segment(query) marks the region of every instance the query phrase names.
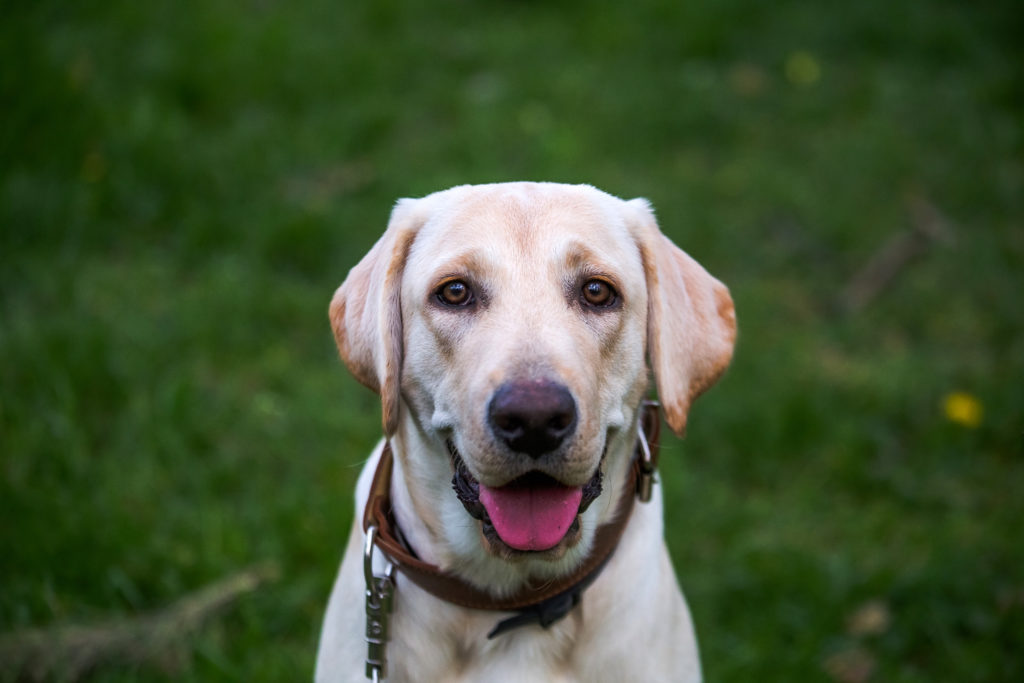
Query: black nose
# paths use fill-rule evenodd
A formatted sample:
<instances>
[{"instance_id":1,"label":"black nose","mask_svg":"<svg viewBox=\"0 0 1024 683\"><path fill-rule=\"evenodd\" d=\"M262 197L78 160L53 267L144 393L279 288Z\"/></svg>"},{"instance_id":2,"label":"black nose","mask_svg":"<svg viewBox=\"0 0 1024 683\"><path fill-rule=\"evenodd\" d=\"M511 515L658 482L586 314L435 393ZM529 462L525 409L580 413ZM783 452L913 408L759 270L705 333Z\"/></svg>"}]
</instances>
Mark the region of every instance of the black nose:
<instances>
[{"instance_id":1,"label":"black nose","mask_svg":"<svg viewBox=\"0 0 1024 683\"><path fill-rule=\"evenodd\" d=\"M500 386L492 398L488 407L488 420L493 433L512 450L536 458L554 450L574 431L577 421L577 413L574 399L566 387L547 380L510 382Z\"/></svg>"}]
</instances>

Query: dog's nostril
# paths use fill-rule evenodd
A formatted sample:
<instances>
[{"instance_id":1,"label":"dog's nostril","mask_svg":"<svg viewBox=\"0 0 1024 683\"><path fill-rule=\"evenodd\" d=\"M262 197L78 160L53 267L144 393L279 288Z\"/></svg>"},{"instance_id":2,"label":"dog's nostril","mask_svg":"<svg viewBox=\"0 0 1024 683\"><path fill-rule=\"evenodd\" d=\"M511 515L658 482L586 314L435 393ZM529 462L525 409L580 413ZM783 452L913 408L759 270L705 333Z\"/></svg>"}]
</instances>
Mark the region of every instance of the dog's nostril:
<instances>
[{"instance_id":1,"label":"dog's nostril","mask_svg":"<svg viewBox=\"0 0 1024 683\"><path fill-rule=\"evenodd\" d=\"M504 414L500 414L493 418L493 422L495 427L504 434L512 434L520 432L524 429L524 422L516 416L512 416Z\"/></svg>"},{"instance_id":2,"label":"dog's nostril","mask_svg":"<svg viewBox=\"0 0 1024 683\"><path fill-rule=\"evenodd\" d=\"M561 430L566 428L570 423L572 419L570 415L561 415L552 418L548 423L549 428L556 430Z\"/></svg>"},{"instance_id":3,"label":"dog's nostril","mask_svg":"<svg viewBox=\"0 0 1024 683\"><path fill-rule=\"evenodd\" d=\"M562 385L547 381L523 381L504 384L495 393L488 407L488 418L493 433L512 450L535 458L554 450L574 431L577 419L576 405L569 390Z\"/></svg>"}]
</instances>

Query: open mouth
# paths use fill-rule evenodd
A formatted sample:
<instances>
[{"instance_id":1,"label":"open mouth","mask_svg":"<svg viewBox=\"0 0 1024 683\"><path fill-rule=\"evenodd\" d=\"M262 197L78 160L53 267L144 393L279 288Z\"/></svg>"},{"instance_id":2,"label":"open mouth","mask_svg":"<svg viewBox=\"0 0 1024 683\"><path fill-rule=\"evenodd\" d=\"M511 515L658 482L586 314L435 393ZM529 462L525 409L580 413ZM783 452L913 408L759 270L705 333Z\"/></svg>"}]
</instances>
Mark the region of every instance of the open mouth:
<instances>
[{"instance_id":1,"label":"open mouth","mask_svg":"<svg viewBox=\"0 0 1024 683\"><path fill-rule=\"evenodd\" d=\"M447 443L454 470L452 484L458 498L470 515L481 521L483 535L498 554L513 555L517 552L537 552L555 550L559 545L571 546L579 537L579 517L602 492L602 473L599 465L590 480L582 486L571 487L542 472L532 471L500 487L489 487L480 483L472 476L450 439Z\"/></svg>"}]
</instances>

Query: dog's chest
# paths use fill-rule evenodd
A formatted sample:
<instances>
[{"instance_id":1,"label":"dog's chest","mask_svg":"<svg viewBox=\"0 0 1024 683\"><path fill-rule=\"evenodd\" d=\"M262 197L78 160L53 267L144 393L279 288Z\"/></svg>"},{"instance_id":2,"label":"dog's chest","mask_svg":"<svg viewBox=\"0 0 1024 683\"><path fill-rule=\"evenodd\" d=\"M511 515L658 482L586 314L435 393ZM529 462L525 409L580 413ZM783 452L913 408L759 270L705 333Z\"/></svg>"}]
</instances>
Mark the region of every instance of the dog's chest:
<instances>
[{"instance_id":1,"label":"dog's chest","mask_svg":"<svg viewBox=\"0 0 1024 683\"><path fill-rule=\"evenodd\" d=\"M532 625L487 640L486 634L504 614L498 613L467 614L465 610L432 609L425 612L414 607L403 614L396 614L394 639L389 646L389 665L395 681L443 680L448 681L574 681L574 659L578 653L580 623L578 617L570 616L546 630Z\"/></svg>"}]
</instances>

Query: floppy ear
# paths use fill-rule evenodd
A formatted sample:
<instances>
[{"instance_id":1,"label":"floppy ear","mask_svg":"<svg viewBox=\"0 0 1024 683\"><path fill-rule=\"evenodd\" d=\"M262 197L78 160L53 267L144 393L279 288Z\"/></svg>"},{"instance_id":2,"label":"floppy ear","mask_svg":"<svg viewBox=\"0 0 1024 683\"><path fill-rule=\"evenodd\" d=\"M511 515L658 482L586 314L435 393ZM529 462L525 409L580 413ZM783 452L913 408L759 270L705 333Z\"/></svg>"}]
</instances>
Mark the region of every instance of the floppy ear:
<instances>
[{"instance_id":1,"label":"floppy ear","mask_svg":"<svg viewBox=\"0 0 1024 683\"><path fill-rule=\"evenodd\" d=\"M708 273L704 268L661 233L648 202L642 198L627 202L635 214L633 231L641 252L648 291L648 351L660 399L669 425L675 433L681 435L685 428L688 411L693 400L716 382L731 361L736 334L736 324L734 306L727 287Z\"/></svg>"},{"instance_id":2,"label":"floppy ear","mask_svg":"<svg viewBox=\"0 0 1024 683\"><path fill-rule=\"evenodd\" d=\"M393 435L398 423L403 337L400 292L405 261L418 228L422 223L416 210L417 200L400 200L393 211L386 231L363 259L353 268L334 295L329 308L329 317L340 355L350 371L363 384L381 395L383 427L386 435Z\"/></svg>"}]
</instances>

